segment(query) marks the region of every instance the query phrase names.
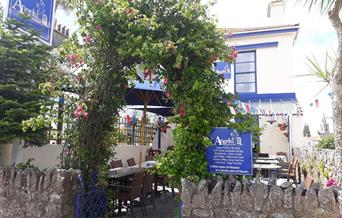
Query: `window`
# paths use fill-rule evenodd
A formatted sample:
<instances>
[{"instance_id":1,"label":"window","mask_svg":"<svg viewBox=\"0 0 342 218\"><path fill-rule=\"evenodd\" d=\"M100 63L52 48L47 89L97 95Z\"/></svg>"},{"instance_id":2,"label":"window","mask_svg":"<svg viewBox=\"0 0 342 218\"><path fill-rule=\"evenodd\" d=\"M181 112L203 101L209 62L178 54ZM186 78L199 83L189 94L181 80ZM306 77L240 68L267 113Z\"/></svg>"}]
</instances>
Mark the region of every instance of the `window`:
<instances>
[{"instance_id":1,"label":"window","mask_svg":"<svg viewBox=\"0 0 342 218\"><path fill-rule=\"evenodd\" d=\"M235 66L235 92L238 93L255 93L256 91L256 66L255 55L255 51L251 51L247 52L239 52L239 53L236 59Z\"/></svg>"}]
</instances>

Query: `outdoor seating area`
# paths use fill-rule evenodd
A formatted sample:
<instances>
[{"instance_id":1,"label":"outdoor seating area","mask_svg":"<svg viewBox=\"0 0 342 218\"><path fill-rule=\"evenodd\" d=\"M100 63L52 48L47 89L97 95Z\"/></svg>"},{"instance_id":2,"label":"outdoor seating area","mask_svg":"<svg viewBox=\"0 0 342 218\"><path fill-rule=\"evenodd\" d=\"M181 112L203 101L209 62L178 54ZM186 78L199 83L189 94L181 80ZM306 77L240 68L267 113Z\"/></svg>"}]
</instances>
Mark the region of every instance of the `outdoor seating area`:
<instances>
[{"instance_id":1,"label":"outdoor seating area","mask_svg":"<svg viewBox=\"0 0 342 218\"><path fill-rule=\"evenodd\" d=\"M164 203L167 204L170 199L172 202L175 195L175 189L171 187L168 187L168 180L166 176L157 175L156 167L157 161L154 160L154 156L150 153L160 154L152 149L149 149L145 157L145 161L141 162L136 162L134 158L127 159L127 167L123 167L122 160L111 160L111 168L109 171L109 180L108 189L113 192L113 197L111 200L112 207L111 216L122 216L124 210L126 215L129 212L132 217L139 211L134 208L139 206L140 216L148 216L146 207L150 207L156 210L156 201L160 202L157 205ZM168 189L171 191L172 195L170 197Z\"/></svg>"}]
</instances>

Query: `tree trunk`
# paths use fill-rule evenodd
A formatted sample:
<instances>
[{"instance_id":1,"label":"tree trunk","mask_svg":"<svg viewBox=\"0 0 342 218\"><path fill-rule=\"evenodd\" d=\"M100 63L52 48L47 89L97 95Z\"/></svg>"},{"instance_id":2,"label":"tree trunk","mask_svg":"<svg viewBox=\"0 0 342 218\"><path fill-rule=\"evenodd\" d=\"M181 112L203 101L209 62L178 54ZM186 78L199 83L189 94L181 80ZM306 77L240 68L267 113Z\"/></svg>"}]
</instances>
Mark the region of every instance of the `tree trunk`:
<instances>
[{"instance_id":1,"label":"tree trunk","mask_svg":"<svg viewBox=\"0 0 342 218\"><path fill-rule=\"evenodd\" d=\"M329 18L333 26L336 31L338 39L338 44L337 57L334 69L331 80L331 86L334 94L333 103L334 130L335 136L335 153L336 151L335 160L335 166L336 180L340 186L342 183L342 25L341 21L339 17L339 13L342 7L342 0L336 0L333 8L329 12Z\"/></svg>"}]
</instances>

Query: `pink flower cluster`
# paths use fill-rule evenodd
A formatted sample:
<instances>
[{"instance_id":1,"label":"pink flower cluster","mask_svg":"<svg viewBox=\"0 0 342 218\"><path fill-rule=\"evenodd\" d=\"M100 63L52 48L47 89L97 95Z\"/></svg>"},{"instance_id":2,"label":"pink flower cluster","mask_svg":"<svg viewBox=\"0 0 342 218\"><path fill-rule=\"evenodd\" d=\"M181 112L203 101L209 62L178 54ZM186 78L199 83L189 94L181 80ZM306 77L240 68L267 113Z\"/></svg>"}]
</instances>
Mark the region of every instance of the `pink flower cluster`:
<instances>
[{"instance_id":1,"label":"pink flower cluster","mask_svg":"<svg viewBox=\"0 0 342 218\"><path fill-rule=\"evenodd\" d=\"M328 179L325 185L325 187L336 186L337 185L336 181L332 178Z\"/></svg>"},{"instance_id":2,"label":"pink flower cluster","mask_svg":"<svg viewBox=\"0 0 342 218\"><path fill-rule=\"evenodd\" d=\"M87 35L83 37L83 40L84 42L89 44L90 43L94 40L93 39L90 35Z\"/></svg>"},{"instance_id":3,"label":"pink flower cluster","mask_svg":"<svg viewBox=\"0 0 342 218\"><path fill-rule=\"evenodd\" d=\"M98 31L102 30L102 26L99 24L98 23L95 27L95 30Z\"/></svg>"},{"instance_id":4,"label":"pink flower cluster","mask_svg":"<svg viewBox=\"0 0 342 218\"><path fill-rule=\"evenodd\" d=\"M76 54L67 54L66 57L67 61L68 60L72 67L77 67L83 64L83 60Z\"/></svg>"},{"instance_id":5,"label":"pink flower cluster","mask_svg":"<svg viewBox=\"0 0 342 218\"><path fill-rule=\"evenodd\" d=\"M85 112L84 108L80 105L78 105L76 109L73 114L75 114L73 115L77 118L83 117L86 118L88 117L88 113L86 112Z\"/></svg>"},{"instance_id":6,"label":"pink flower cluster","mask_svg":"<svg viewBox=\"0 0 342 218\"><path fill-rule=\"evenodd\" d=\"M230 54L230 58L234 61L236 60L238 53L237 49L234 47L232 47L232 50Z\"/></svg>"},{"instance_id":7,"label":"pink flower cluster","mask_svg":"<svg viewBox=\"0 0 342 218\"><path fill-rule=\"evenodd\" d=\"M170 97L170 91L168 89L165 93L165 97L168 98Z\"/></svg>"},{"instance_id":8,"label":"pink flower cluster","mask_svg":"<svg viewBox=\"0 0 342 218\"><path fill-rule=\"evenodd\" d=\"M186 114L186 108L184 104L181 104L179 107L178 114L179 112L180 117L182 117L183 118Z\"/></svg>"}]
</instances>

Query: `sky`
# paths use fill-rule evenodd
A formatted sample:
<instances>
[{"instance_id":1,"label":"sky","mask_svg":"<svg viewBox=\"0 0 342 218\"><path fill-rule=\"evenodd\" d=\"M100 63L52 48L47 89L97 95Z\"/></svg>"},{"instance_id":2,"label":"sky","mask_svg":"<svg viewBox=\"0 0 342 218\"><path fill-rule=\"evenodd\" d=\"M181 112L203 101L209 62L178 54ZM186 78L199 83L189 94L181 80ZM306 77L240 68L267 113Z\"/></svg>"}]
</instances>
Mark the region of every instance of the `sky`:
<instances>
[{"instance_id":1,"label":"sky","mask_svg":"<svg viewBox=\"0 0 342 218\"><path fill-rule=\"evenodd\" d=\"M291 24L300 23L300 30L294 46L294 75L301 75L309 73L306 65L308 56L315 56L319 62L324 63L324 56L327 51L333 54L333 49L337 47L337 39L334 31L326 14L321 14L318 8L314 8L309 12L307 8L301 4L296 0L287 0L284 14L279 24ZM266 26L276 24L267 17L267 5L272 0L217 0L217 3L211 8L210 13L217 17L218 27L251 27ZM317 94L325 85L317 82L317 79L309 77L296 77L295 91L299 102L304 111L305 122L309 124L312 133L316 133L319 128L322 114L325 113L327 117L331 117L331 100L328 94L331 91L327 88ZM57 10L56 17L57 23L61 23L66 26L73 32L77 30L76 19L75 15L72 13L65 14L62 10ZM316 100L314 99L319 99L319 107L309 105Z\"/></svg>"}]
</instances>

